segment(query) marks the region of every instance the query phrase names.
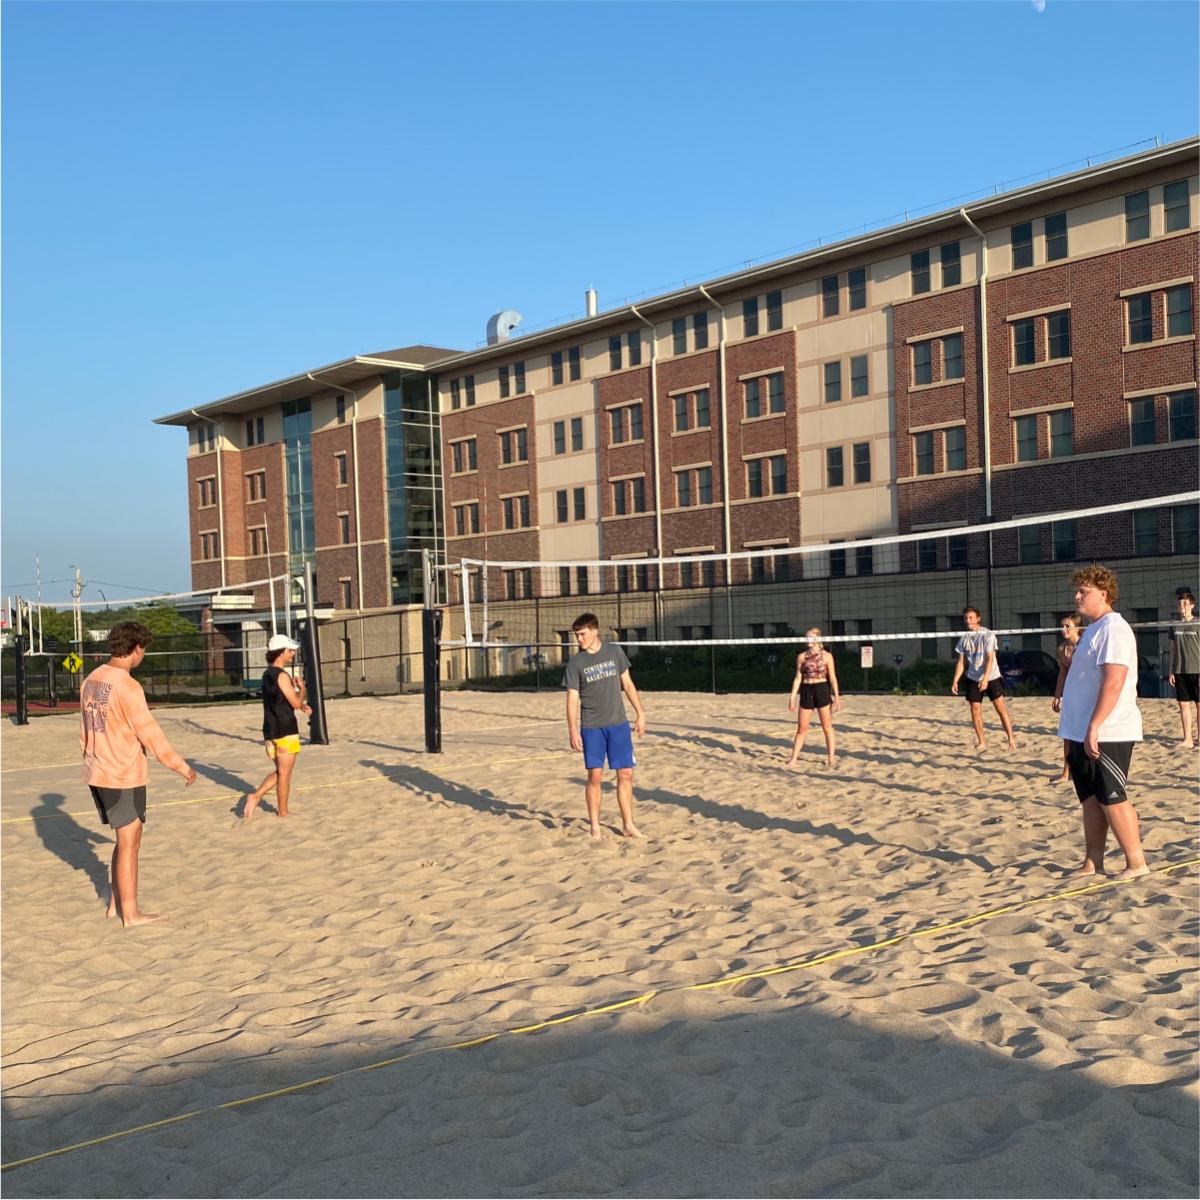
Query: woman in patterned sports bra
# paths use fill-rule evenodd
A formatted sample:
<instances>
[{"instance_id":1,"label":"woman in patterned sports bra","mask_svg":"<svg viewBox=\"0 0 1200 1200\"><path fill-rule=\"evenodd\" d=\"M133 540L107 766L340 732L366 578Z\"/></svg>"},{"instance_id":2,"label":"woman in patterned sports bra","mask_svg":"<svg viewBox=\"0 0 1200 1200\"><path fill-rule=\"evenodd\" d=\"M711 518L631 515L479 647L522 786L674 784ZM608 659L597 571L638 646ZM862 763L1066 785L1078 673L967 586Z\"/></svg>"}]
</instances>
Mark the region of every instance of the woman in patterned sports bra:
<instances>
[{"instance_id":1,"label":"woman in patterned sports bra","mask_svg":"<svg viewBox=\"0 0 1200 1200\"><path fill-rule=\"evenodd\" d=\"M1061 700L1073 656L1082 632L1082 621L1078 614L1072 613L1063 615L1060 622L1060 629L1064 639L1060 644L1057 651L1059 670L1052 707L1056 713L1061 711ZM1050 778L1050 782L1062 785L1071 779L1066 757L1067 743L1063 741L1064 760L1061 774Z\"/></svg>"},{"instance_id":2,"label":"woman in patterned sports bra","mask_svg":"<svg viewBox=\"0 0 1200 1200\"><path fill-rule=\"evenodd\" d=\"M841 709L840 693L833 655L824 649L820 641L820 629L813 628L806 631L809 642L809 650L797 656L796 671L789 699L789 711L799 711L797 729L788 766L798 765L799 758L814 710L816 710L825 737L827 766L832 767L836 762L836 741L830 714Z\"/></svg>"}]
</instances>

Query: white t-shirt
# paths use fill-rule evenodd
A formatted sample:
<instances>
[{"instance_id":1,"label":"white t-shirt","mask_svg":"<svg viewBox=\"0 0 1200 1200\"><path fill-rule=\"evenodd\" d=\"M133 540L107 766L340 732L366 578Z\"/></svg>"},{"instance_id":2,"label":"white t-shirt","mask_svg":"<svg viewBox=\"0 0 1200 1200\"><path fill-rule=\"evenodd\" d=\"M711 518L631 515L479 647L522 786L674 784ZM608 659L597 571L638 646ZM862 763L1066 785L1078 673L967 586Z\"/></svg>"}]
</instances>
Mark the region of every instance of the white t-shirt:
<instances>
[{"instance_id":1,"label":"white t-shirt","mask_svg":"<svg viewBox=\"0 0 1200 1200\"><path fill-rule=\"evenodd\" d=\"M1063 694L1058 734L1065 740L1080 742L1085 740L1101 687L1102 667L1107 664L1125 665L1128 669L1116 706L1099 729L1098 740L1104 742L1136 742L1142 740L1142 720L1136 701L1138 673L1136 639L1131 627L1118 612L1111 611L1084 629L1074 653Z\"/></svg>"},{"instance_id":2,"label":"white t-shirt","mask_svg":"<svg viewBox=\"0 0 1200 1200\"><path fill-rule=\"evenodd\" d=\"M982 683L988 656L997 651L997 640L995 634L981 626L978 630L967 632L961 635L955 647L955 653L965 656L967 678ZM992 669L988 676L988 681L999 679L1001 675L997 660L993 660Z\"/></svg>"}]
</instances>

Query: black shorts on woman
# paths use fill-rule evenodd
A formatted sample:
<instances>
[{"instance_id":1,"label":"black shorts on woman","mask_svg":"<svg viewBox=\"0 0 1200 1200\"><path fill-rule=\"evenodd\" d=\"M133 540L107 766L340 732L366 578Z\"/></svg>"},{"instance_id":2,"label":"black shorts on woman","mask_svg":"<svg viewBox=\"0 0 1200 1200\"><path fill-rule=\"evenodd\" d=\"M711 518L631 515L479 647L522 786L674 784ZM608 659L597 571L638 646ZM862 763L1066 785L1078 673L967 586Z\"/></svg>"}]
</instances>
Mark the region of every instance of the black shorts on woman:
<instances>
[{"instance_id":1,"label":"black shorts on woman","mask_svg":"<svg viewBox=\"0 0 1200 1200\"><path fill-rule=\"evenodd\" d=\"M825 708L832 704L832 690L829 681L820 681L813 683L801 683L799 698L799 708L808 710Z\"/></svg>"}]
</instances>

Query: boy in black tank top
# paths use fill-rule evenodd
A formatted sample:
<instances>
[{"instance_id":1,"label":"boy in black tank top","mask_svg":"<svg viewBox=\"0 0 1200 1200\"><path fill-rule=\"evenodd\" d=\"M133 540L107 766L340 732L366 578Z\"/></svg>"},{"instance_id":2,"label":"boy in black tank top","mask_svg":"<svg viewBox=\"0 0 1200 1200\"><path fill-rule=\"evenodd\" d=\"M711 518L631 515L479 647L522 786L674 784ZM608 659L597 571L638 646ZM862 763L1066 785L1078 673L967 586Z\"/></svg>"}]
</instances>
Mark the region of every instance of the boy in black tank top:
<instances>
[{"instance_id":1,"label":"boy in black tank top","mask_svg":"<svg viewBox=\"0 0 1200 1200\"><path fill-rule=\"evenodd\" d=\"M275 788L277 799L277 817L287 817L291 778L300 746L297 711L311 715L311 708L304 700L304 685L285 670L292 665L299 644L279 633L270 639L266 656L268 665L262 677L263 733L267 755L274 761L275 767L254 792L247 794L242 818L244 823L248 823L262 798L269 791Z\"/></svg>"}]
</instances>

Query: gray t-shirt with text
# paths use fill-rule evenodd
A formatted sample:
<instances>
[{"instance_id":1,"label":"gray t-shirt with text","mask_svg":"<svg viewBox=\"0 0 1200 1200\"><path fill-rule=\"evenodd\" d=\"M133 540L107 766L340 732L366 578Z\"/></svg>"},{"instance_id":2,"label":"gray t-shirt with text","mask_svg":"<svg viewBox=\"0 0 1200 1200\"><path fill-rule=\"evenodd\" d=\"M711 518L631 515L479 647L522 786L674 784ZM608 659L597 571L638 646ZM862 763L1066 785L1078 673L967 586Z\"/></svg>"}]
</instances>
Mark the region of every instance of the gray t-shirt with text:
<instances>
[{"instance_id":1,"label":"gray t-shirt with text","mask_svg":"<svg viewBox=\"0 0 1200 1200\"><path fill-rule=\"evenodd\" d=\"M604 728L628 723L621 690L620 677L631 666L622 646L602 642L594 654L580 650L567 662L562 683L565 688L579 691L581 704L581 728Z\"/></svg>"}]
</instances>

